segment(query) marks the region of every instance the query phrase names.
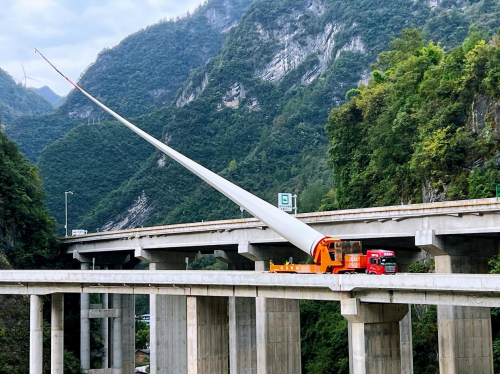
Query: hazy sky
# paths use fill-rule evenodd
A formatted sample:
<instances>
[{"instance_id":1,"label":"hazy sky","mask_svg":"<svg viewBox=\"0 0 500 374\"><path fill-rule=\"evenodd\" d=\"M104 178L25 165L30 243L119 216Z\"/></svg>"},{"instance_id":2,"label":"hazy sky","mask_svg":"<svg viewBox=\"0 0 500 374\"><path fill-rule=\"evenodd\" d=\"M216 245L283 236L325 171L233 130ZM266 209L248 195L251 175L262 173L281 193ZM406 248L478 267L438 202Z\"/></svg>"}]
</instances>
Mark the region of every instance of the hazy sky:
<instances>
[{"instance_id":1,"label":"hazy sky","mask_svg":"<svg viewBox=\"0 0 500 374\"><path fill-rule=\"evenodd\" d=\"M0 0L0 68L7 71L17 81L23 78L22 63L28 76L41 82L28 80L27 86L39 87L47 85L60 95L66 95L72 87L58 75L33 51L34 46L38 49L72 80L77 79L87 66L95 61L98 53L105 47L113 47L128 35L157 22L161 19L185 15L187 11L193 11L204 0Z\"/></svg>"}]
</instances>

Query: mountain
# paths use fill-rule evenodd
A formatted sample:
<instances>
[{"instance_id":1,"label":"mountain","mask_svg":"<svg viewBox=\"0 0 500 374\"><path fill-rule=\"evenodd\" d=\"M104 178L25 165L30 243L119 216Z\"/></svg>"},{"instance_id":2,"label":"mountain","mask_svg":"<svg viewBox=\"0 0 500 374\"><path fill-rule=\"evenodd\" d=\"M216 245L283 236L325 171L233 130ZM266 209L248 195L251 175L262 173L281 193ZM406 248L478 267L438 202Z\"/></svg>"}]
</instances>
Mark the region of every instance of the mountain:
<instances>
[{"instance_id":1,"label":"mountain","mask_svg":"<svg viewBox=\"0 0 500 374\"><path fill-rule=\"evenodd\" d=\"M58 242L55 232L55 222L50 216L44 204L45 197L38 171L19 151L15 143L11 142L0 129L0 270L25 269L56 269L67 268L71 266L67 261L58 257ZM0 295L0 331L0 372L24 374L29 372L29 297L25 295ZM70 336L65 336L65 373L82 373L80 363L73 352L79 351L79 346L74 344ZM75 324L79 319L78 295L67 295L68 306L65 310L67 334L71 334L76 328ZM50 334L44 334L44 357L50 357Z\"/></svg>"},{"instance_id":2,"label":"mountain","mask_svg":"<svg viewBox=\"0 0 500 374\"><path fill-rule=\"evenodd\" d=\"M361 84L367 84L371 77L369 67L404 27L418 26L428 38L445 41L441 45L448 51L463 41L473 20L492 34L499 26L498 1L484 0L475 2L392 0L388 1L288 0L273 2L255 0L244 11L238 23L232 26L213 58L190 72L170 104L148 113L110 99L111 107L131 116L138 115L133 121L180 152L273 203L278 192L291 191L299 194L299 209L303 211L316 209L332 186L332 171L327 165L328 140L324 129L330 109L345 103L345 93ZM74 190L70 220L81 228L106 230L139 226L238 217L240 213L238 207L114 122L102 122L78 125L60 139L44 149L38 161L48 194L48 206L58 221L62 222L62 200L66 189ZM82 101L70 97L64 107L72 102L75 108L88 108L84 112L99 118L99 113ZM190 23L194 19L209 19L208 8L203 8L182 22ZM100 99L99 86L83 87ZM450 31L439 20L459 26ZM133 35L126 39L129 46L137 44ZM204 7L210 7L218 2L212 1Z\"/></svg>"},{"instance_id":3,"label":"mountain","mask_svg":"<svg viewBox=\"0 0 500 374\"><path fill-rule=\"evenodd\" d=\"M173 21L162 21L130 35L114 48L106 48L98 55L97 59L82 75L79 84L122 115L133 117L148 113L157 108L167 106L174 100L177 91L192 71L203 66L216 55L231 28L235 26L251 0L214 0L201 7L191 16ZM44 116L33 118L20 118L10 125L6 131L8 136L19 144L21 151L33 161L37 159L43 148L61 137L77 124L108 117L79 93L72 90L66 100L52 116Z\"/></svg>"},{"instance_id":4,"label":"mountain","mask_svg":"<svg viewBox=\"0 0 500 374\"><path fill-rule=\"evenodd\" d=\"M500 182L500 90L498 73L500 69L500 35L496 34L491 39L476 28L472 28L465 42L447 54L440 46L431 44L425 45L422 37L415 31L409 31L392 43L392 50L381 55L379 62L382 69L373 71L374 78L367 87L362 87L346 105L332 111L327 129L331 140L330 159L336 171L334 180L338 207L349 208L415 202L429 202L470 198L495 197L496 187ZM357 153L346 153L346 151L356 145Z\"/></svg>"},{"instance_id":5,"label":"mountain","mask_svg":"<svg viewBox=\"0 0 500 374\"><path fill-rule=\"evenodd\" d=\"M64 96L60 96L53 91L47 86L44 86L40 88L30 88L31 90L44 98L51 103L51 105L55 108L57 108L62 105L66 97Z\"/></svg>"},{"instance_id":6,"label":"mountain","mask_svg":"<svg viewBox=\"0 0 500 374\"><path fill-rule=\"evenodd\" d=\"M28 116L40 114L49 113L54 110L48 101L33 92L22 85L16 83L12 77L5 71L0 68L0 115L3 119L6 125L11 123L15 118L23 115Z\"/></svg>"}]
</instances>

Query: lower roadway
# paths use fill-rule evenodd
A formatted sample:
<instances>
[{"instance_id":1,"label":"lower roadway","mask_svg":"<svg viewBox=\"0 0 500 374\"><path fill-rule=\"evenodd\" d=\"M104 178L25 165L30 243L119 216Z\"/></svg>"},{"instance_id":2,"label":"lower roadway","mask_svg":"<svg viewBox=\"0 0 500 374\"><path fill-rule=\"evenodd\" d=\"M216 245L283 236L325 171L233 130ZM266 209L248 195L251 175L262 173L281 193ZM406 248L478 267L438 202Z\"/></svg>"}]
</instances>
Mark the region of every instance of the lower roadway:
<instances>
[{"instance_id":1,"label":"lower roadway","mask_svg":"<svg viewBox=\"0 0 500 374\"><path fill-rule=\"evenodd\" d=\"M0 294L100 293L151 294L202 296L254 297L323 300L338 300L346 298L358 298L363 302L448 305L491 307L500 307L500 275L456 274L425 274L403 273L382 276L359 274L340 275L324 274L277 274L266 272L244 271L165 271L113 270L49 270L0 270Z\"/></svg>"}]
</instances>

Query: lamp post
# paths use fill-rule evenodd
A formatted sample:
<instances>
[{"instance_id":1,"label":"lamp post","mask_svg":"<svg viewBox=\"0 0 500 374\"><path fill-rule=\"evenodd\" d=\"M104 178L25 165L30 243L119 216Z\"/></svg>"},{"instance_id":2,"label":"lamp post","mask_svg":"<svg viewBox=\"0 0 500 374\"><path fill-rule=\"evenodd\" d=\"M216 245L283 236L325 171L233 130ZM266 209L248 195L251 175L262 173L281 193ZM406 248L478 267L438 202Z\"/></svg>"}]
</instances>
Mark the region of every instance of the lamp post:
<instances>
[{"instance_id":1,"label":"lamp post","mask_svg":"<svg viewBox=\"0 0 500 374\"><path fill-rule=\"evenodd\" d=\"M68 234L68 207L67 198L68 194L73 194L73 192L71 191L65 191L65 235L67 238Z\"/></svg>"}]
</instances>

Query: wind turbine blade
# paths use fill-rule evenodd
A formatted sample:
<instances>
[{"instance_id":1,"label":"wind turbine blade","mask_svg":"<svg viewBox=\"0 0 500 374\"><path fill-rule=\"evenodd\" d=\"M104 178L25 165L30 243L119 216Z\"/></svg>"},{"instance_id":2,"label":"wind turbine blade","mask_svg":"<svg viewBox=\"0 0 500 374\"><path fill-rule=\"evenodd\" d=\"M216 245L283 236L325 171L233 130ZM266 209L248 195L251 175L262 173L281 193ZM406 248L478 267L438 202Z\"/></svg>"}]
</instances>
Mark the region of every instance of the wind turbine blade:
<instances>
[{"instance_id":1,"label":"wind turbine blade","mask_svg":"<svg viewBox=\"0 0 500 374\"><path fill-rule=\"evenodd\" d=\"M24 76L25 79L26 77L25 69L23 63L21 62L22 67Z\"/></svg>"},{"instance_id":2,"label":"wind turbine blade","mask_svg":"<svg viewBox=\"0 0 500 374\"><path fill-rule=\"evenodd\" d=\"M26 79L29 79L37 82L41 82L38 80L30 77L26 77Z\"/></svg>"},{"instance_id":3,"label":"wind turbine blade","mask_svg":"<svg viewBox=\"0 0 500 374\"><path fill-rule=\"evenodd\" d=\"M34 50L63 77L88 98L131 130L202 179L237 204L259 219L284 238L308 254L314 255L316 247L327 237L301 221L225 179L171 148L162 142L143 131L110 109L85 91L62 73L46 58L36 49Z\"/></svg>"}]
</instances>

